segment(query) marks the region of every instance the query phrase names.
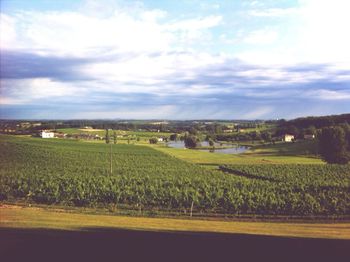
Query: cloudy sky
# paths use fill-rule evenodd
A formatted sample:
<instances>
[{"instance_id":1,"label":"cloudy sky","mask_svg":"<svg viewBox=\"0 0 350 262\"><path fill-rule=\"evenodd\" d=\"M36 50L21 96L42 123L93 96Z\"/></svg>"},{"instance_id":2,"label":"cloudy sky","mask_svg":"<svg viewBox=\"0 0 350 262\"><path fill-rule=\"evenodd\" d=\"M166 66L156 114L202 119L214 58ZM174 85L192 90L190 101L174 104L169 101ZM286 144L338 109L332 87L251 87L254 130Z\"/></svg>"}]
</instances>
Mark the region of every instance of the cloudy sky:
<instances>
[{"instance_id":1,"label":"cloudy sky","mask_svg":"<svg viewBox=\"0 0 350 262\"><path fill-rule=\"evenodd\" d=\"M0 118L63 119L91 118L156 119L252 119L293 118L301 116L350 113L350 15L350 0L224 0L218 1L182 0L157 1L89 0L1 0L0 40L1 60Z\"/></svg>"}]
</instances>

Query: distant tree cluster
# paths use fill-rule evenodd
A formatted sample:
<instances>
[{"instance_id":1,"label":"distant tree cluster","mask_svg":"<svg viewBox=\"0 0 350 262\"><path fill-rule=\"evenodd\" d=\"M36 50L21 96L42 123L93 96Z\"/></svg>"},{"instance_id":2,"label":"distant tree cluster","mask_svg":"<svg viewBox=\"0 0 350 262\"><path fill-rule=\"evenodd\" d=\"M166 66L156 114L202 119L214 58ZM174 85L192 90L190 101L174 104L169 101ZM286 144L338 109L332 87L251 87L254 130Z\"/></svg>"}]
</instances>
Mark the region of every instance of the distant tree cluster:
<instances>
[{"instance_id":1,"label":"distant tree cluster","mask_svg":"<svg viewBox=\"0 0 350 262\"><path fill-rule=\"evenodd\" d=\"M350 114L343 114L341 115L322 116L318 117L311 117L299 118L285 122L286 123L290 125L293 125L300 129L302 128L306 128L310 126L314 126L318 129L325 127L333 126L338 125L345 123L350 123Z\"/></svg>"},{"instance_id":2,"label":"distant tree cluster","mask_svg":"<svg viewBox=\"0 0 350 262\"><path fill-rule=\"evenodd\" d=\"M287 133L294 135L297 138L302 138L306 135L316 135L318 139L319 153L324 161L331 164L347 164L350 160L350 124L350 114L339 115L316 117L312 117L300 118L288 121L280 120L276 135L281 135Z\"/></svg>"},{"instance_id":3,"label":"distant tree cluster","mask_svg":"<svg viewBox=\"0 0 350 262\"><path fill-rule=\"evenodd\" d=\"M321 156L327 163L334 164L347 164L350 160L350 125L344 124L339 126L329 127L322 128L318 136L319 144L319 151Z\"/></svg>"}]
</instances>

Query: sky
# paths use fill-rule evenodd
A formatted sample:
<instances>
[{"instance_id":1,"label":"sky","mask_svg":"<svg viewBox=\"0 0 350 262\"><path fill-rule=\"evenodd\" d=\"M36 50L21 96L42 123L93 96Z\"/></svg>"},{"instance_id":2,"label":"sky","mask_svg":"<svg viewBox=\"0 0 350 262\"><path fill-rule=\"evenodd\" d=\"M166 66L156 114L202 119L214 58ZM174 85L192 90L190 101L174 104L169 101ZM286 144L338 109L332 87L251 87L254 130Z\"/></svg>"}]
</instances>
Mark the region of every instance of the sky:
<instances>
[{"instance_id":1,"label":"sky","mask_svg":"<svg viewBox=\"0 0 350 262\"><path fill-rule=\"evenodd\" d=\"M1 0L0 35L1 66L0 119L270 119L350 113L350 15L350 0L225 0L211 1L189 0L146 0L142 1L110 0Z\"/></svg>"}]
</instances>

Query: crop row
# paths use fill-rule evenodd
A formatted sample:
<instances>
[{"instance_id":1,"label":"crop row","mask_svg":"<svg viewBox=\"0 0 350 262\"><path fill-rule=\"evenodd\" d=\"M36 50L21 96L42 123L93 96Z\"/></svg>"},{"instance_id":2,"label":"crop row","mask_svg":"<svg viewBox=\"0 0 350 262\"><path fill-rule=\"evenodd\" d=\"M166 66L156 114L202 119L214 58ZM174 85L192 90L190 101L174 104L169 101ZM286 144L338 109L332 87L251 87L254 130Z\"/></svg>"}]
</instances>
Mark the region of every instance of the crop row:
<instances>
[{"instance_id":1,"label":"crop row","mask_svg":"<svg viewBox=\"0 0 350 262\"><path fill-rule=\"evenodd\" d=\"M224 165L220 166L220 169L225 172L247 177L273 182L281 182L295 186L304 187L312 187L316 188L327 187L333 187L346 189L350 189L350 165L326 165L304 164L290 164L268 165L260 165L255 164L251 165Z\"/></svg>"}]
</instances>

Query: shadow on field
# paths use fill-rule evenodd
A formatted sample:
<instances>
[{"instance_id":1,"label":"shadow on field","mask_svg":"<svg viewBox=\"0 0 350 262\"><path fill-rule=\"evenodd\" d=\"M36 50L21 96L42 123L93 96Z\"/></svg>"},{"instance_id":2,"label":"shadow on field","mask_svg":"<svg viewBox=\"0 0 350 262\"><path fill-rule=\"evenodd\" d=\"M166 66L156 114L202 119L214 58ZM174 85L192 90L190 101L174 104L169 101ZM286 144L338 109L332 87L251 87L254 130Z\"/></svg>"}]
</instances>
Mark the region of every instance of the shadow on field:
<instances>
[{"instance_id":1,"label":"shadow on field","mask_svg":"<svg viewBox=\"0 0 350 262\"><path fill-rule=\"evenodd\" d=\"M82 231L73 231L37 229L16 229L0 228L0 261L12 261L125 261L215 261L328 261L349 261L350 247L350 241L339 240L271 237L264 236L236 234L157 232L129 230L89 228Z\"/></svg>"}]
</instances>

